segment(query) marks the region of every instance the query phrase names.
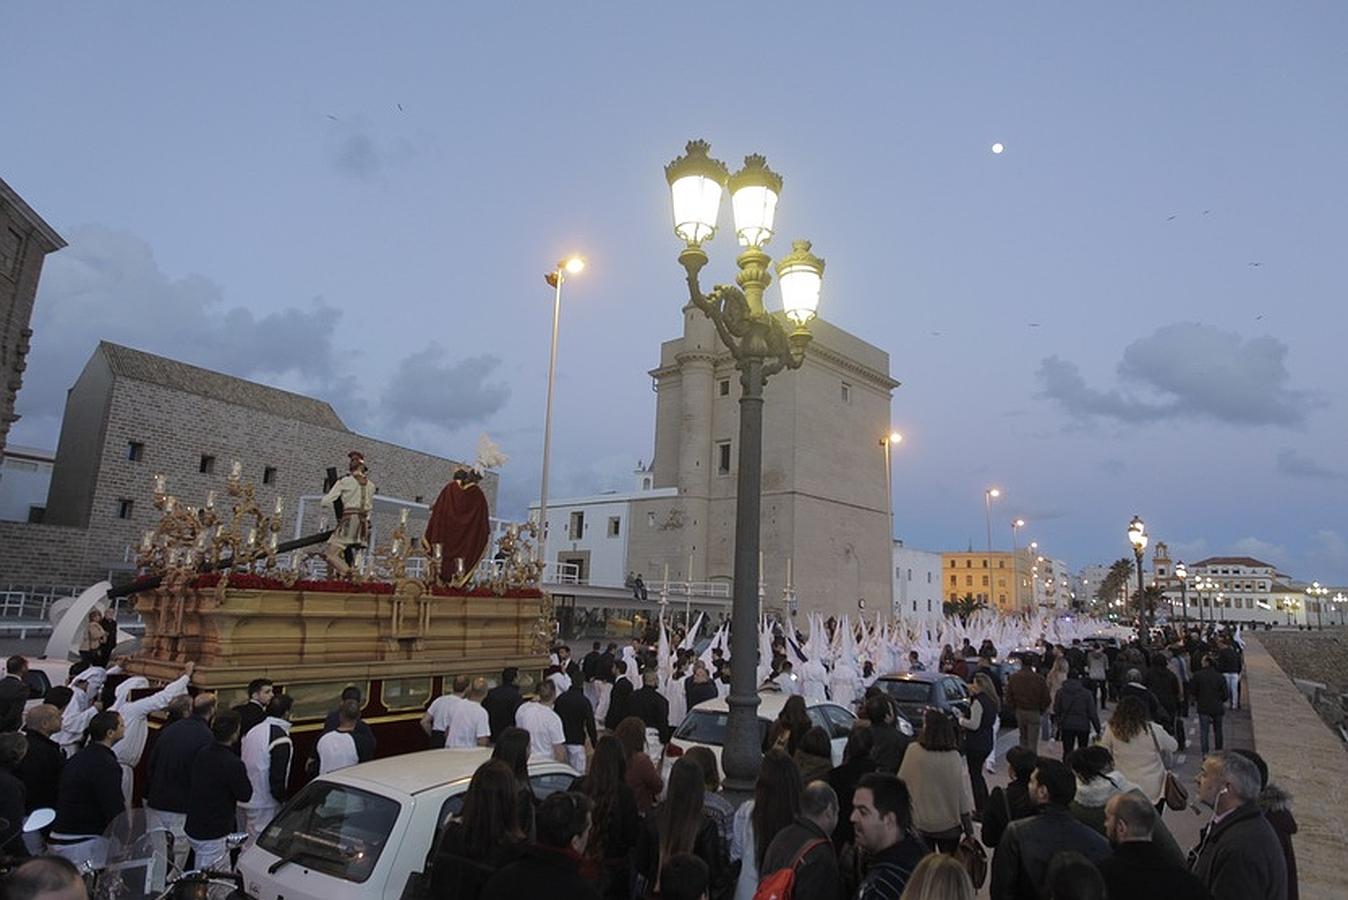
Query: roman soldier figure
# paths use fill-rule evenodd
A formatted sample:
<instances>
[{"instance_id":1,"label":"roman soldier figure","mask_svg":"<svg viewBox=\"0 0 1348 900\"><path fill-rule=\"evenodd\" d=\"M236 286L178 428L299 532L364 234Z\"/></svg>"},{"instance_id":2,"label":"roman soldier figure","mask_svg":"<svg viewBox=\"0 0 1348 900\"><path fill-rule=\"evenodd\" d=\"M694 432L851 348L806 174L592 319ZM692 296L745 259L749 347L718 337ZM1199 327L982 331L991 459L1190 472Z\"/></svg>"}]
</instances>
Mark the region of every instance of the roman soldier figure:
<instances>
[{"instance_id":1,"label":"roman soldier figure","mask_svg":"<svg viewBox=\"0 0 1348 900\"><path fill-rule=\"evenodd\" d=\"M337 518L337 523L328 542L325 554L326 560L339 575L346 576L352 571L344 557L348 548L353 550L364 548L368 544L375 486L369 479L368 470L362 452L352 450L349 455L349 473L338 480L321 500L323 506L332 507Z\"/></svg>"}]
</instances>

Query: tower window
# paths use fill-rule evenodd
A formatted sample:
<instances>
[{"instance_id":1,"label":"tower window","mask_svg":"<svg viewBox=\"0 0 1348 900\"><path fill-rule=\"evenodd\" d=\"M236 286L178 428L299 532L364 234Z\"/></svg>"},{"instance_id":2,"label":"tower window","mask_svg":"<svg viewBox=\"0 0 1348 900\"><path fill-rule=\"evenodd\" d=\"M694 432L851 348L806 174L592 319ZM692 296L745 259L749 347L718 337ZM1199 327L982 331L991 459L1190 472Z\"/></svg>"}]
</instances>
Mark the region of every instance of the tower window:
<instances>
[{"instance_id":1,"label":"tower window","mask_svg":"<svg viewBox=\"0 0 1348 900\"><path fill-rule=\"evenodd\" d=\"M127 459L130 461L142 461L144 452L144 443L135 441L129 441L127 447Z\"/></svg>"},{"instance_id":2,"label":"tower window","mask_svg":"<svg viewBox=\"0 0 1348 900\"><path fill-rule=\"evenodd\" d=\"M265 466L263 474L263 484L269 485L274 483L276 481L277 473L276 467L272 466Z\"/></svg>"},{"instance_id":3,"label":"tower window","mask_svg":"<svg viewBox=\"0 0 1348 900\"><path fill-rule=\"evenodd\" d=\"M727 441L717 443L717 468L718 474L727 475L731 472L731 443Z\"/></svg>"},{"instance_id":4,"label":"tower window","mask_svg":"<svg viewBox=\"0 0 1348 900\"><path fill-rule=\"evenodd\" d=\"M718 395L722 397L726 397L730 395L730 379L722 379L718 381Z\"/></svg>"},{"instance_id":5,"label":"tower window","mask_svg":"<svg viewBox=\"0 0 1348 900\"><path fill-rule=\"evenodd\" d=\"M200 458L199 467L199 473L204 474L213 474L215 468L216 456L203 454Z\"/></svg>"},{"instance_id":6,"label":"tower window","mask_svg":"<svg viewBox=\"0 0 1348 900\"><path fill-rule=\"evenodd\" d=\"M131 519L134 508L134 501L130 499L119 499L117 502L117 517L120 519Z\"/></svg>"},{"instance_id":7,"label":"tower window","mask_svg":"<svg viewBox=\"0 0 1348 900\"><path fill-rule=\"evenodd\" d=\"M842 382L840 388L840 398L842 403L850 403L851 385L846 382Z\"/></svg>"}]
</instances>

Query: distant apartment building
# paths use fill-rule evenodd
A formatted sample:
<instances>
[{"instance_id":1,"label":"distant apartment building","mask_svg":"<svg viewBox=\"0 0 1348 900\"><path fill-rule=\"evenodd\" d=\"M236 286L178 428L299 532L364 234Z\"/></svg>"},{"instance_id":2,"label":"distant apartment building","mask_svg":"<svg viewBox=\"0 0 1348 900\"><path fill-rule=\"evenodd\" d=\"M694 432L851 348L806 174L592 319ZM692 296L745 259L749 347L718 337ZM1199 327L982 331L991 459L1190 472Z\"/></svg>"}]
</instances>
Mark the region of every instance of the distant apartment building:
<instances>
[{"instance_id":1,"label":"distant apartment building","mask_svg":"<svg viewBox=\"0 0 1348 900\"><path fill-rule=\"evenodd\" d=\"M942 552L942 593L947 600L956 600L970 595L1000 612L1012 612L1027 609L1035 605L1034 572L1034 557L1024 551L1016 553L1000 551L970 551Z\"/></svg>"},{"instance_id":2,"label":"distant apartment building","mask_svg":"<svg viewBox=\"0 0 1348 900\"><path fill-rule=\"evenodd\" d=\"M10 427L17 417L14 411L17 393L21 389L32 333L30 325L37 288L45 256L66 246L65 240L50 227L4 180L0 178L0 452L4 451Z\"/></svg>"},{"instance_id":3,"label":"distant apartment building","mask_svg":"<svg viewBox=\"0 0 1348 900\"><path fill-rule=\"evenodd\" d=\"M1170 559L1164 544L1158 544L1154 564L1157 585L1164 591L1168 608L1181 616L1187 608L1189 617L1220 621L1226 620L1281 624L1315 624L1315 607L1319 602L1305 593L1304 587L1278 571L1275 565L1247 556L1226 556L1210 557L1186 564L1186 577L1184 589L1175 573L1175 562ZM1327 603L1321 612L1322 618L1330 611L1331 605ZM1199 591L1200 581L1212 586Z\"/></svg>"},{"instance_id":4,"label":"distant apartment building","mask_svg":"<svg viewBox=\"0 0 1348 900\"><path fill-rule=\"evenodd\" d=\"M902 540L895 540L893 553L894 567L892 616L897 621L919 624L942 618L943 614L942 575L942 553L908 548Z\"/></svg>"},{"instance_id":5,"label":"distant apartment building","mask_svg":"<svg viewBox=\"0 0 1348 900\"><path fill-rule=\"evenodd\" d=\"M10 521L38 523L43 520L55 458L54 452L7 443L0 453L0 521Z\"/></svg>"},{"instance_id":6,"label":"distant apartment building","mask_svg":"<svg viewBox=\"0 0 1348 900\"><path fill-rule=\"evenodd\" d=\"M292 537L300 499L321 494L328 466L344 474L349 450L362 451L380 496L429 505L461 464L349 431L329 403L107 342L101 342L68 394L42 525L0 521L0 583L40 585L87 584L131 569L128 552L161 517L153 505L154 476L166 475L168 491L186 504L202 506L209 490L222 497L233 461L241 462L243 478L255 484L259 506L268 511L279 496L286 512L281 539ZM377 536L392 529L398 510L393 505L376 503L373 525ZM418 505L409 519L408 532L417 536L424 527L426 509ZM301 531L318 531L320 512L311 501ZM490 472L481 485L493 507L499 478Z\"/></svg>"}]
</instances>

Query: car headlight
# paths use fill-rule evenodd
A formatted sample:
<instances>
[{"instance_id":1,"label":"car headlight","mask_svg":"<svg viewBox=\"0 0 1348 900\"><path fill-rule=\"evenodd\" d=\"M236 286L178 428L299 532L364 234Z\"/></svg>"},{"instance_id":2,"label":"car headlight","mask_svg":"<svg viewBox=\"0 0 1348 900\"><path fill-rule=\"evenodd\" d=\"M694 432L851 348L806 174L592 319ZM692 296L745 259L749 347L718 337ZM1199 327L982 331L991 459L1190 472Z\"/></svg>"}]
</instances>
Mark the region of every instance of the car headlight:
<instances>
[{"instance_id":1,"label":"car headlight","mask_svg":"<svg viewBox=\"0 0 1348 900\"><path fill-rule=\"evenodd\" d=\"M913 725L905 718L900 718L897 722L898 730L907 737L913 737L915 733Z\"/></svg>"}]
</instances>

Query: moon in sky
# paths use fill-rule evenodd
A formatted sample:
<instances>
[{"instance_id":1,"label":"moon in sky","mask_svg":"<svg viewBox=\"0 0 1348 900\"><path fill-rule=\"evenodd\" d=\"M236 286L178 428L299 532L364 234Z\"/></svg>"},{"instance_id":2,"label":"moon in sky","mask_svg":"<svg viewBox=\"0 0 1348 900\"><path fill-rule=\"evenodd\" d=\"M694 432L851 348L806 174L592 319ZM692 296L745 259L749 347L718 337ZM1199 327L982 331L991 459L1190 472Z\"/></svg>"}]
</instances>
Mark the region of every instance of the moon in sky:
<instances>
[{"instance_id":1,"label":"moon in sky","mask_svg":"<svg viewBox=\"0 0 1348 900\"><path fill-rule=\"evenodd\" d=\"M994 154L1001 154L1005 149L1003 144L999 142L992 144L991 149Z\"/></svg>"}]
</instances>

